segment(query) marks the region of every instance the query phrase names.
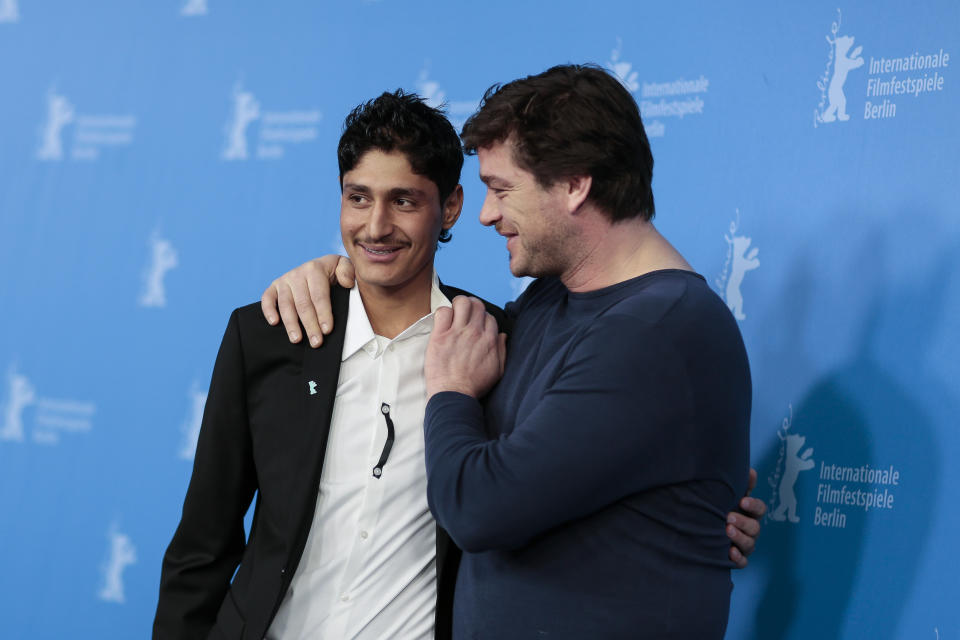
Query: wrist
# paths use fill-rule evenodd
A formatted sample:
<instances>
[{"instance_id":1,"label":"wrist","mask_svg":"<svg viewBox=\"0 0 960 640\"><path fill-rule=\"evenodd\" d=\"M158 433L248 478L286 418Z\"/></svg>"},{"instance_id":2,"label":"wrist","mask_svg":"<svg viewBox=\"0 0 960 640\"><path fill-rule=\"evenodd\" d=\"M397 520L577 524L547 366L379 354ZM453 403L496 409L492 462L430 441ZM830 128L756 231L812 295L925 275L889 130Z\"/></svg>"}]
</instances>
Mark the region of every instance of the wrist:
<instances>
[{"instance_id":1,"label":"wrist","mask_svg":"<svg viewBox=\"0 0 960 640\"><path fill-rule=\"evenodd\" d=\"M463 394L474 398L478 397L472 384L464 381L450 380L432 382L428 381L426 387L428 400L436 394L449 391Z\"/></svg>"}]
</instances>

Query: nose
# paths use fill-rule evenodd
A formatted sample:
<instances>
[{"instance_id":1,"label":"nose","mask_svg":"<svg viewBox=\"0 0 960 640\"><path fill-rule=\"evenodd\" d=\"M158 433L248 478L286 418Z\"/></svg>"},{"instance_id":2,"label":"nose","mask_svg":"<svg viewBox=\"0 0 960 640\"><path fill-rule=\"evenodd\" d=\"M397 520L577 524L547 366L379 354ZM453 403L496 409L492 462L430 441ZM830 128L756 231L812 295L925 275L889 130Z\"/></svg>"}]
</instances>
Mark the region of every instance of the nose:
<instances>
[{"instance_id":1,"label":"nose","mask_svg":"<svg viewBox=\"0 0 960 640\"><path fill-rule=\"evenodd\" d=\"M370 239L375 240L385 238L389 236L392 232L393 228L391 211L388 203L382 202L377 202L371 209L370 217L367 222L367 228Z\"/></svg>"},{"instance_id":2,"label":"nose","mask_svg":"<svg viewBox=\"0 0 960 640\"><path fill-rule=\"evenodd\" d=\"M485 226L490 226L496 224L501 218L495 196L492 190L488 188L485 197L479 216L479 221Z\"/></svg>"}]
</instances>

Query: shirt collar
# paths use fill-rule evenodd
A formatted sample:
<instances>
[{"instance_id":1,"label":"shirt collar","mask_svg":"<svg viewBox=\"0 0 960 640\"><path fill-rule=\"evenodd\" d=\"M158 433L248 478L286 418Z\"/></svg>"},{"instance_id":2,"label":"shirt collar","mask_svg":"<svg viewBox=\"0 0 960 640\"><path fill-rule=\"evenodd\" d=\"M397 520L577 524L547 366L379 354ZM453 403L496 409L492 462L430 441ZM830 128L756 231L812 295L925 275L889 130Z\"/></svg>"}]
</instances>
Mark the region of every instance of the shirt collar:
<instances>
[{"instance_id":1,"label":"shirt collar","mask_svg":"<svg viewBox=\"0 0 960 640\"><path fill-rule=\"evenodd\" d=\"M355 353L377 339L363 305L358 286L354 285L350 292L348 311L342 354L342 361L346 360ZM433 326L433 313L439 308L445 306L450 308L451 304L440 288L438 275L434 269L431 284L430 314L422 318L406 329L393 340L397 340L431 331Z\"/></svg>"}]
</instances>

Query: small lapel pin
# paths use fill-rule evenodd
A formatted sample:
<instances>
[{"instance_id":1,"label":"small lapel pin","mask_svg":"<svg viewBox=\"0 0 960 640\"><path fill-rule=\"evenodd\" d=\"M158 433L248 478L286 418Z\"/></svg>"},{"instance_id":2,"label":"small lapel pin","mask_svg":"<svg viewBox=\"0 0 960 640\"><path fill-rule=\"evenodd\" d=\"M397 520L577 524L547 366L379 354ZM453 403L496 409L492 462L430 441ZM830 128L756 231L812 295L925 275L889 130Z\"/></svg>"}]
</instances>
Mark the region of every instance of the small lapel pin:
<instances>
[{"instance_id":1,"label":"small lapel pin","mask_svg":"<svg viewBox=\"0 0 960 640\"><path fill-rule=\"evenodd\" d=\"M317 391L316 390L317 383L312 380L308 382L309 390L309 394L312 395L316 395Z\"/></svg>"}]
</instances>

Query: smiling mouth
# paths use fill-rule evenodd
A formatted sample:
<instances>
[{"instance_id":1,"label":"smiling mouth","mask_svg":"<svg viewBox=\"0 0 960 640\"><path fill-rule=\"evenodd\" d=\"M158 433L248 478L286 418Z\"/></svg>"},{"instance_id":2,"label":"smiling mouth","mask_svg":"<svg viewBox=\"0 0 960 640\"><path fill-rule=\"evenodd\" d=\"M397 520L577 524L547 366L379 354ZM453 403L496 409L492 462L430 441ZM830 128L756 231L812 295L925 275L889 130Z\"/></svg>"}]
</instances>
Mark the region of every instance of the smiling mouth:
<instances>
[{"instance_id":1,"label":"smiling mouth","mask_svg":"<svg viewBox=\"0 0 960 640\"><path fill-rule=\"evenodd\" d=\"M364 251L372 255L379 256L388 256L398 251L403 247L399 246L391 246L379 247L368 245L361 243L357 243Z\"/></svg>"}]
</instances>

